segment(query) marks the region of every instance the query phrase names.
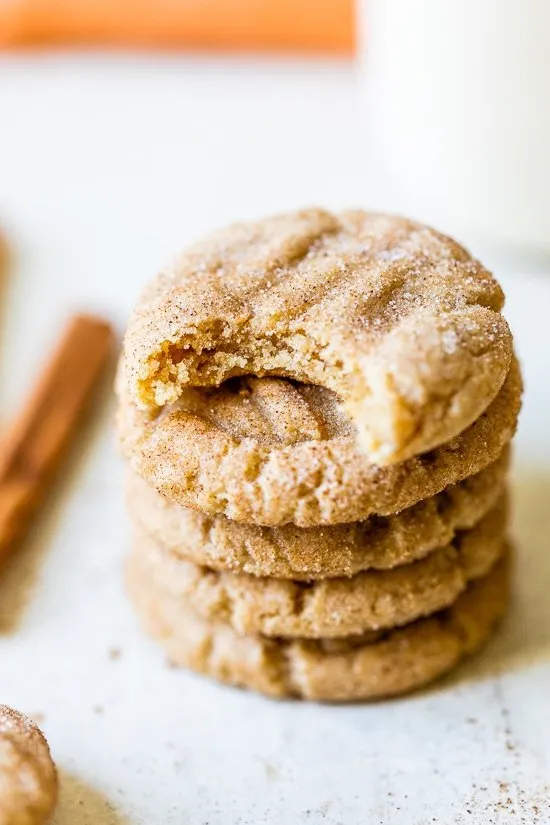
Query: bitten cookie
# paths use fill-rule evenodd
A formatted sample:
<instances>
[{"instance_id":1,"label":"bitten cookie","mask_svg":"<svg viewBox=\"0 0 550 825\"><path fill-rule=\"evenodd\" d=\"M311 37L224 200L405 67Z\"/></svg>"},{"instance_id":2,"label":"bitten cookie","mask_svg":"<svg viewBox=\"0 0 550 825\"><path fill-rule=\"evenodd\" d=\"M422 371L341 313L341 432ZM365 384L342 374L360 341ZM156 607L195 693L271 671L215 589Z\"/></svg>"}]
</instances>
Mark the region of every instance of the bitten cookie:
<instances>
[{"instance_id":1,"label":"bitten cookie","mask_svg":"<svg viewBox=\"0 0 550 825\"><path fill-rule=\"evenodd\" d=\"M42 825L48 821L53 812L57 800L58 788L57 774L46 740L36 725L22 714L4 705L0 705L0 825Z\"/></svg>"},{"instance_id":2,"label":"bitten cookie","mask_svg":"<svg viewBox=\"0 0 550 825\"><path fill-rule=\"evenodd\" d=\"M500 313L505 298L494 278L457 243L427 227L399 217L352 211L336 215L316 208L231 227L189 248L147 288L129 323L125 341L126 385L131 398L139 407L158 407L177 400L187 387L214 386L239 375L279 375L332 390L342 399L363 450L372 462L381 465L402 461L448 441L468 427L486 409L503 384L512 358L512 339L506 322Z\"/></svg>"},{"instance_id":3,"label":"bitten cookie","mask_svg":"<svg viewBox=\"0 0 550 825\"><path fill-rule=\"evenodd\" d=\"M212 517L171 502L134 473L129 474L127 482L127 503L132 519L143 531L176 556L216 570L226 570L260 576L309 581L326 578L350 576L367 569L387 569L421 559L436 548L450 544L457 531L472 528L495 504L502 492L509 463L509 449L505 448L500 457L484 470L393 516L373 516L365 521L333 526L302 528L290 525L272 528L234 522L222 516Z\"/></svg>"},{"instance_id":4,"label":"bitten cookie","mask_svg":"<svg viewBox=\"0 0 550 825\"><path fill-rule=\"evenodd\" d=\"M118 431L121 445L135 472L170 500L212 515L221 515L240 522L277 526L291 523L303 527L364 520L374 514L389 515L407 508L482 470L497 459L515 431L521 401L522 383L518 364L514 359L508 376L496 398L470 427L451 441L430 452L389 467L379 467L369 463L358 448L356 434L336 395L328 390L281 379L238 379L217 389L186 390L177 403L155 412L141 411L122 394L118 415ZM119 392L123 392L123 381L119 378Z\"/></svg>"},{"instance_id":5,"label":"bitten cookie","mask_svg":"<svg viewBox=\"0 0 550 825\"><path fill-rule=\"evenodd\" d=\"M366 571L346 579L327 579L310 583L259 577L210 570L179 558L157 545L144 534L134 536L134 549L145 575L159 590L180 598L196 613L206 619L229 624L240 634L300 638L336 638L403 625L450 606L471 581L487 574L502 554L507 523L507 500L506 496L472 529L457 534L452 544L434 551L420 561L384 571Z\"/></svg>"},{"instance_id":6,"label":"bitten cookie","mask_svg":"<svg viewBox=\"0 0 550 825\"><path fill-rule=\"evenodd\" d=\"M450 671L459 661L479 648L489 637L504 613L509 601L510 579L509 554L485 577L472 584L449 609L396 630L348 640L318 641L283 641L257 636L241 636L226 624L208 622L191 611L180 598L168 597L151 583L141 569L138 557L133 557L128 568L128 584L130 595L148 631L159 640L172 663L189 668L229 684L250 688L274 697L290 697L326 701L346 701L376 699L408 692L420 687Z\"/></svg>"}]
</instances>

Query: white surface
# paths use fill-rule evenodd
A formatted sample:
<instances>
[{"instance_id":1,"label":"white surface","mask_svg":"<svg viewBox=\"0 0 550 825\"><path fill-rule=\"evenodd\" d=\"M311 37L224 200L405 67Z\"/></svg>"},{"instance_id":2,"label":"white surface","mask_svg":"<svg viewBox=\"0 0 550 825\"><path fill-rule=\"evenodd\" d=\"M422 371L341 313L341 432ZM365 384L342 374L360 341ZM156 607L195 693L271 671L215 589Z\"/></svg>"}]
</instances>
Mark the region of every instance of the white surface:
<instances>
[{"instance_id":1,"label":"white surface","mask_svg":"<svg viewBox=\"0 0 550 825\"><path fill-rule=\"evenodd\" d=\"M550 554L550 389L548 379L550 277L505 274L510 262L499 265L508 294L508 309L525 369L528 389L518 444L516 468L517 530L521 543L515 609L490 650L443 684L411 698L370 706L336 707L272 702L167 668L157 647L142 636L122 592L121 567L127 532L121 492L122 471L108 427L110 408L92 428L28 546L0 586L0 700L43 718L43 725L62 773L63 795L55 825L214 825L298 822L332 825L460 823L549 823L550 757ZM0 397L4 419L15 410L65 315L75 306L104 310L121 325L140 286L171 253L200 232L225 221L303 204L374 204L360 173L365 152L357 125L352 73L344 67L100 59L86 58L32 62L0 59L0 220L16 242L18 258L3 302ZM119 659L110 658L111 648L122 650Z\"/></svg>"}]
</instances>

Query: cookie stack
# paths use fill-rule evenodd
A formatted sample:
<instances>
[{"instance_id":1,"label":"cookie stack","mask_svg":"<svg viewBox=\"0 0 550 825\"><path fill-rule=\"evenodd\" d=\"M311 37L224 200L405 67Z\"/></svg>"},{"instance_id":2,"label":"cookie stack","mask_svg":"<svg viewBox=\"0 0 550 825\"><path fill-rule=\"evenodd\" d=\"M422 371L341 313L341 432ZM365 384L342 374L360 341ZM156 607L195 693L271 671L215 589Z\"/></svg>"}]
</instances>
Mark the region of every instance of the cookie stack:
<instances>
[{"instance_id":1,"label":"cookie stack","mask_svg":"<svg viewBox=\"0 0 550 825\"><path fill-rule=\"evenodd\" d=\"M459 245L427 227L399 218L352 211L336 216L320 210L310 210L228 228L189 249L145 291L129 323L118 379L120 441L131 468L126 492L133 525L133 549L127 565L129 593L148 630L161 641L172 662L269 695L340 701L384 697L411 690L442 675L486 640L505 611L509 594L510 549L506 538L508 445L517 425L522 385L509 330L501 313L503 294L493 277Z\"/></svg>"}]
</instances>

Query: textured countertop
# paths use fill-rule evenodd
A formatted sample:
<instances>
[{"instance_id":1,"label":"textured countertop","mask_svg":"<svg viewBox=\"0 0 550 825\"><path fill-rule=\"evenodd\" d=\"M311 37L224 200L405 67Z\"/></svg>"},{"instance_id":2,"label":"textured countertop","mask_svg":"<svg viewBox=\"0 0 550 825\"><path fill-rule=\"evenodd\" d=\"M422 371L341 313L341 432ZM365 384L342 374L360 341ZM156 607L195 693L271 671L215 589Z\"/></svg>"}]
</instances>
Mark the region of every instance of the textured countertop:
<instances>
[{"instance_id":1,"label":"textured countertop","mask_svg":"<svg viewBox=\"0 0 550 825\"><path fill-rule=\"evenodd\" d=\"M515 531L520 544L515 606L501 633L487 651L438 686L409 698L368 706L333 707L272 702L167 668L160 651L141 634L123 594L121 570L128 534L122 498L123 471L109 426L113 408L107 395L29 542L0 585L0 699L30 713L42 724L62 774L62 799L54 825L214 825L301 822L331 825L550 823L550 501L550 268L503 256L489 256L508 293L508 310L528 384L515 462ZM377 203L362 171L363 151L352 71L343 65L101 57L0 58L0 221L14 242L16 261L1 301L0 410L4 421L14 412L37 371L43 349L54 341L64 316L75 308L96 309L112 317L120 329L140 286L172 252L205 230L231 220L317 202L334 207Z\"/></svg>"}]
</instances>

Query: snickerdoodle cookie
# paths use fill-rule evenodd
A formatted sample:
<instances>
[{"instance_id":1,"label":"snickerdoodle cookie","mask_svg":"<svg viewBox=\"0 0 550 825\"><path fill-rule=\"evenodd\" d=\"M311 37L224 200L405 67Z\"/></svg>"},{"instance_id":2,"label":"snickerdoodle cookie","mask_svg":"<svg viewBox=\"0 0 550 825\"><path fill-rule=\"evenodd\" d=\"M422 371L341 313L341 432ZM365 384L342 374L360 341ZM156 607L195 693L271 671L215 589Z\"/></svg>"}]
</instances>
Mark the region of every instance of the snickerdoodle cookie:
<instances>
[{"instance_id":1,"label":"snickerdoodle cookie","mask_svg":"<svg viewBox=\"0 0 550 825\"><path fill-rule=\"evenodd\" d=\"M133 472L127 479L127 504L133 521L155 540L175 555L214 569L287 579L306 580L350 576L367 569L386 569L418 560L436 548L449 544L457 531L471 528L493 507L502 492L509 463L509 449L505 448L501 456L484 470L397 514L389 516L373 516L365 521L324 527L300 528L290 524L272 528L234 522L222 516L212 517L171 502Z\"/></svg>"},{"instance_id":2,"label":"snickerdoodle cookie","mask_svg":"<svg viewBox=\"0 0 550 825\"><path fill-rule=\"evenodd\" d=\"M36 725L22 714L4 705L0 705L0 825L42 825L49 820L57 801L58 785L57 774L46 740Z\"/></svg>"},{"instance_id":3,"label":"snickerdoodle cookie","mask_svg":"<svg viewBox=\"0 0 550 825\"><path fill-rule=\"evenodd\" d=\"M135 606L149 632L159 640L173 663L190 668L229 684L250 688L275 697L287 696L326 701L346 701L378 698L399 694L418 688L450 671L460 660L480 647L488 638L505 611L509 600L509 560L507 554L487 576L472 583L450 608L399 629L342 640L311 641L271 639L260 636L241 636L227 624L211 622L196 615L180 597L170 596L150 581L148 567L142 569L140 556L132 556L128 568L128 588Z\"/></svg>"},{"instance_id":4,"label":"snickerdoodle cookie","mask_svg":"<svg viewBox=\"0 0 550 825\"><path fill-rule=\"evenodd\" d=\"M187 389L176 402L156 411L142 411L124 395L124 368L119 373L118 431L123 450L135 471L170 500L212 515L223 515L236 521L275 526L291 523L305 527L363 520L374 514L389 515L402 510L482 470L496 460L515 432L521 399L522 384L519 367L515 358L502 388L487 409L461 434L430 452L384 468L369 463L358 444L357 433L337 396L328 389L275 378L241 378L217 388Z\"/></svg>"},{"instance_id":5,"label":"snickerdoodle cookie","mask_svg":"<svg viewBox=\"0 0 550 825\"><path fill-rule=\"evenodd\" d=\"M135 530L134 551L148 577L162 591L181 598L196 613L209 620L226 623L242 634L283 637L324 638L342 637L406 624L449 606L472 580L486 575L502 553L507 522L507 499L504 495L492 510L471 530L457 533L452 543L436 550L417 562L383 571L373 570L362 572L350 578L326 579L309 583L211 570L180 558L158 545L146 535Z\"/></svg>"},{"instance_id":6,"label":"snickerdoodle cookie","mask_svg":"<svg viewBox=\"0 0 550 825\"><path fill-rule=\"evenodd\" d=\"M401 461L445 443L469 426L491 402L504 382L513 352L509 327L500 313L505 298L495 279L456 242L421 224L397 217L353 211L335 215L319 209L309 209L251 223L234 225L190 247L146 289L130 321L124 343L128 392L137 406L154 408L175 401L188 386L217 386L231 377L243 375L278 375L331 389L341 398L365 453L372 462L383 465Z\"/></svg>"}]
</instances>

